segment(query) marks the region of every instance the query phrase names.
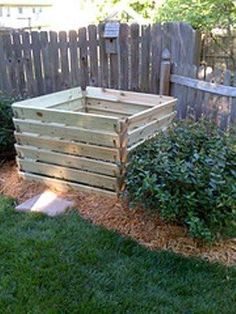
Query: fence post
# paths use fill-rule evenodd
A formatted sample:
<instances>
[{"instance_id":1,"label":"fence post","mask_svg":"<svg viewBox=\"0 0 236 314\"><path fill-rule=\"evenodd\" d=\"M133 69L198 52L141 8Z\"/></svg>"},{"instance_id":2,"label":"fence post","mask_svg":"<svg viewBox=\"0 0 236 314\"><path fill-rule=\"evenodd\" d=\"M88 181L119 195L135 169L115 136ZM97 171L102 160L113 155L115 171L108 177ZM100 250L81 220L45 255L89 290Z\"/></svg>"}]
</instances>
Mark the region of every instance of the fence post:
<instances>
[{"instance_id":1,"label":"fence post","mask_svg":"<svg viewBox=\"0 0 236 314\"><path fill-rule=\"evenodd\" d=\"M170 53L168 49L166 47L162 52L162 58L160 72L160 95L169 95L170 91L170 72L171 66L170 57Z\"/></svg>"}]
</instances>

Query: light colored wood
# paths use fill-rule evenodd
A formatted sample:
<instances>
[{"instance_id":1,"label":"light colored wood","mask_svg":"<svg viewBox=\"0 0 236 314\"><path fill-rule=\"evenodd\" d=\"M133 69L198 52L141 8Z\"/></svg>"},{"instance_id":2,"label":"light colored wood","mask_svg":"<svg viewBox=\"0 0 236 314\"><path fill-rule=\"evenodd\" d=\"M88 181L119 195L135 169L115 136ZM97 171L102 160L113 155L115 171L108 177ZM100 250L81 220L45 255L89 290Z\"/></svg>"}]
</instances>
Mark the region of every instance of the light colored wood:
<instances>
[{"instance_id":1,"label":"light colored wood","mask_svg":"<svg viewBox=\"0 0 236 314\"><path fill-rule=\"evenodd\" d=\"M137 142L131 146L130 145L127 149L127 154L128 154L139 146L144 143L147 139L144 139L142 140L138 142ZM156 136L159 132L166 132L167 128L168 130L168 125L167 127L164 127L158 130L150 136L149 135L148 139L152 139L151 138ZM128 163L125 165L128 166Z\"/></svg>"},{"instance_id":2,"label":"light colored wood","mask_svg":"<svg viewBox=\"0 0 236 314\"><path fill-rule=\"evenodd\" d=\"M50 109L62 110L71 111L75 111L83 109L83 107L84 103L82 98L78 99L77 99L70 101L69 101L55 105L56 106L51 106Z\"/></svg>"},{"instance_id":3,"label":"light colored wood","mask_svg":"<svg viewBox=\"0 0 236 314\"><path fill-rule=\"evenodd\" d=\"M124 112L122 113L118 111L118 112L113 110L105 109L101 109L92 107L92 108L88 110L88 113L93 113L98 115L109 116L110 116L123 119L123 118L127 118L128 117L132 115L130 114L128 114Z\"/></svg>"},{"instance_id":4,"label":"light colored wood","mask_svg":"<svg viewBox=\"0 0 236 314\"><path fill-rule=\"evenodd\" d=\"M147 105L152 106L159 103L161 101L166 101L172 99L171 97L158 95L141 93L126 91L118 90L103 88L97 88L89 86L87 88L87 97L90 98L95 98L104 100L108 100L136 104Z\"/></svg>"},{"instance_id":5,"label":"light colored wood","mask_svg":"<svg viewBox=\"0 0 236 314\"><path fill-rule=\"evenodd\" d=\"M59 138L49 138L40 136L33 134L27 134L19 133L15 132L15 137L18 144L23 145L29 146L33 146L37 148L46 149L62 153L66 153L78 156L89 157L95 158L101 160L115 162L119 162L120 158L118 149L99 146L87 144L79 143L71 141L60 140Z\"/></svg>"},{"instance_id":6,"label":"light colored wood","mask_svg":"<svg viewBox=\"0 0 236 314\"><path fill-rule=\"evenodd\" d=\"M117 179L113 177L77 170L65 167L48 164L40 162L37 162L25 159L19 159L17 160L21 170L23 171L55 178L62 179L78 183L83 183L88 185L106 189L116 191L116 187Z\"/></svg>"},{"instance_id":7,"label":"light colored wood","mask_svg":"<svg viewBox=\"0 0 236 314\"><path fill-rule=\"evenodd\" d=\"M33 174L19 171L19 174L23 179L32 180L32 181L41 182L53 189L61 191L68 191L73 190L81 192L90 193L96 194L109 197L117 197L117 193L110 191L93 187L80 184L72 182L70 182L58 179L50 178L43 176Z\"/></svg>"},{"instance_id":8,"label":"light colored wood","mask_svg":"<svg viewBox=\"0 0 236 314\"><path fill-rule=\"evenodd\" d=\"M170 123L173 119L176 113L177 112L173 112L159 119L157 119L146 124L145 125L133 130L129 132L128 133L128 146L131 146L138 142L144 140L142 139L147 139L151 136L156 133L163 128L166 128Z\"/></svg>"},{"instance_id":9,"label":"light colored wood","mask_svg":"<svg viewBox=\"0 0 236 314\"><path fill-rule=\"evenodd\" d=\"M74 168L81 170L112 176L117 176L119 173L119 169L118 165L114 164L115 163L106 162L94 159L81 157L53 152L46 150L28 146L22 146L16 144L15 147L18 154L21 158L30 159L36 160L42 162L54 164L56 165ZM96 158L96 156L93 157Z\"/></svg>"},{"instance_id":10,"label":"light colored wood","mask_svg":"<svg viewBox=\"0 0 236 314\"><path fill-rule=\"evenodd\" d=\"M38 108L36 109L32 107L25 107L14 105L13 108L14 116L21 119L26 119L40 121L50 123L56 123L75 127L79 127L85 129L102 131L104 130L108 132L119 132L119 127L118 118L85 113L81 112L69 112L64 110L48 109L44 109Z\"/></svg>"},{"instance_id":11,"label":"light colored wood","mask_svg":"<svg viewBox=\"0 0 236 314\"><path fill-rule=\"evenodd\" d=\"M182 85L197 89L201 91L204 91L213 94L229 97L236 97L236 91L235 87L220 85L222 84L216 84L198 80L178 75L173 75L172 73L171 78L171 82L173 83Z\"/></svg>"},{"instance_id":12,"label":"light colored wood","mask_svg":"<svg viewBox=\"0 0 236 314\"><path fill-rule=\"evenodd\" d=\"M89 130L73 127L61 126L63 125L49 124L27 120L13 119L17 132L31 133L35 133L44 136L49 136L71 141L72 140L82 142L110 147L119 147L119 139L118 134L113 133L101 132L94 130Z\"/></svg>"},{"instance_id":13,"label":"light colored wood","mask_svg":"<svg viewBox=\"0 0 236 314\"><path fill-rule=\"evenodd\" d=\"M151 121L155 119L160 118L174 111L177 100L173 99L174 100L169 101L164 104L158 105L154 107L138 113L127 118L127 121L128 125L130 131L134 128L150 122Z\"/></svg>"},{"instance_id":14,"label":"light colored wood","mask_svg":"<svg viewBox=\"0 0 236 314\"><path fill-rule=\"evenodd\" d=\"M88 110L93 109L97 109L101 110L110 111L117 113L126 114L134 114L147 109L153 107L153 105L149 106L137 104L131 104L120 102L115 102L107 100L102 100L87 98L87 106Z\"/></svg>"},{"instance_id":15,"label":"light colored wood","mask_svg":"<svg viewBox=\"0 0 236 314\"><path fill-rule=\"evenodd\" d=\"M37 108L48 108L52 107L56 105L59 105L66 102L75 100L76 99L82 98L82 94L80 86L75 88L64 91L57 92L52 94L44 95L36 98L28 99L19 102L15 102L13 105L21 106L25 107L27 106Z\"/></svg>"}]
</instances>

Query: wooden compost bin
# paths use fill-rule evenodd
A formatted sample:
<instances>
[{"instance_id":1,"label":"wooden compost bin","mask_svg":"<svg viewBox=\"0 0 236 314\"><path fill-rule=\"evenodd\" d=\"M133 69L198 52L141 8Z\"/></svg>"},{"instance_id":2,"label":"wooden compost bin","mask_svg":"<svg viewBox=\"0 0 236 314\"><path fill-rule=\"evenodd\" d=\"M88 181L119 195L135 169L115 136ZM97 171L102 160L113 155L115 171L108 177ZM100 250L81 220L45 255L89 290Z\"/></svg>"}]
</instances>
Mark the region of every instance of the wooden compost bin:
<instances>
[{"instance_id":1,"label":"wooden compost bin","mask_svg":"<svg viewBox=\"0 0 236 314\"><path fill-rule=\"evenodd\" d=\"M128 153L135 147L161 130L166 129L175 115L174 109L176 100L171 97L106 89L92 87L88 87L83 93L80 88L76 88L19 102L13 104L16 145L20 175L27 179L42 181L48 185L53 185L60 188L66 187L78 189L82 191L101 192L111 196L120 192L124 187L124 176Z\"/></svg>"}]
</instances>

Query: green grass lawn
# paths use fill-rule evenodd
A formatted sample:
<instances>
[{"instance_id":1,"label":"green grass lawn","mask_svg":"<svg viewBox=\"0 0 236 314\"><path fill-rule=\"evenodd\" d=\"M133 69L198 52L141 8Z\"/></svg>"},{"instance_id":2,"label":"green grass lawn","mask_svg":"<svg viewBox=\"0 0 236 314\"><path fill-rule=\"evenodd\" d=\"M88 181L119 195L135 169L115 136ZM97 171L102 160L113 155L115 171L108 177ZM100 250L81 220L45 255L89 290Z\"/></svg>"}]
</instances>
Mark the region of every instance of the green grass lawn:
<instances>
[{"instance_id":1,"label":"green grass lawn","mask_svg":"<svg viewBox=\"0 0 236 314\"><path fill-rule=\"evenodd\" d=\"M208 263L195 259L186 258L167 252L152 252L129 239L123 238L115 233L93 225L79 217L78 213L72 213L56 218L49 218L41 215L18 213L14 212L13 201L0 196L0 313L120 313L236 313L236 269Z\"/></svg>"}]
</instances>

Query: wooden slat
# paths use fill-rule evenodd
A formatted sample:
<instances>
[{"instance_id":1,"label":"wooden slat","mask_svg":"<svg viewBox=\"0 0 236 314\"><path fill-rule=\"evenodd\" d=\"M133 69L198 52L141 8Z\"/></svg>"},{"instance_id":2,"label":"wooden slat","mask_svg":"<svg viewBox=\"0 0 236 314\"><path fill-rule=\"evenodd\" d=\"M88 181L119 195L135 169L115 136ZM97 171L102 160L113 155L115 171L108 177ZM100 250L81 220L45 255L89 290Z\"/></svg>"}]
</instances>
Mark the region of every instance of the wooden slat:
<instances>
[{"instance_id":1,"label":"wooden slat","mask_svg":"<svg viewBox=\"0 0 236 314\"><path fill-rule=\"evenodd\" d=\"M45 109L25 107L15 105L13 106L14 116L21 119L35 120L43 122L60 124L87 129L93 129L102 131L104 130L108 132L119 132L119 126L118 119L116 118L99 116L95 114L89 114L81 112L70 112L62 110L49 109Z\"/></svg>"},{"instance_id":2,"label":"wooden slat","mask_svg":"<svg viewBox=\"0 0 236 314\"><path fill-rule=\"evenodd\" d=\"M117 193L103 189L101 189L76 183L63 180L59 179L48 178L48 177L37 175L23 172L19 172L20 175L23 179L30 180L38 182L41 182L53 189L55 189L61 191L68 191L73 190L81 192L90 193L96 194L108 197L113 197L111 198L117 197Z\"/></svg>"},{"instance_id":3,"label":"wooden slat","mask_svg":"<svg viewBox=\"0 0 236 314\"><path fill-rule=\"evenodd\" d=\"M100 68L101 86L104 87L108 87L108 58L107 54L105 50L105 40L103 37L104 28L104 24L100 24L98 25L99 39L99 43L100 61Z\"/></svg>"},{"instance_id":4,"label":"wooden slat","mask_svg":"<svg viewBox=\"0 0 236 314\"><path fill-rule=\"evenodd\" d=\"M160 24L156 24L152 26L151 35L151 52L152 50L151 57L152 55L151 63L152 67L151 68L151 90L149 90L153 93L158 93L159 89L159 83L160 65L161 61L162 43L162 37L161 26Z\"/></svg>"},{"instance_id":5,"label":"wooden slat","mask_svg":"<svg viewBox=\"0 0 236 314\"><path fill-rule=\"evenodd\" d=\"M120 27L120 37L119 35L120 43L120 89L125 90L127 90L129 85L129 80L128 73L129 75L129 71L128 52L129 54L128 47L128 30L129 32L128 25L126 24L121 24ZM116 76L118 74L117 72Z\"/></svg>"},{"instance_id":6,"label":"wooden slat","mask_svg":"<svg viewBox=\"0 0 236 314\"><path fill-rule=\"evenodd\" d=\"M79 143L71 141L60 140L59 138L54 138L44 137L33 134L32 135L20 133L15 132L15 137L17 142L21 145L33 146L38 148L45 149L62 153L72 154L72 155L96 158L100 160L116 162L120 159L118 150L114 148L110 148L99 146L88 144Z\"/></svg>"},{"instance_id":7,"label":"wooden slat","mask_svg":"<svg viewBox=\"0 0 236 314\"><path fill-rule=\"evenodd\" d=\"M69 32L69 44L70 60L71 78L71 86L73 86L74 87L79 85L79 65L78 54L77 41L78 35L76 31L72 30L70 31Z\"/></svg>"},{"instance_id":8,"label":"wooden slat","mask_svg":"<svg viewBox=\"0 0 236 314\"><path fill-rule=\"evenodd\" d=\"M25 79L23 63L23 58L21 46L21 42L19 33L13 32L12 36L13 40L13 48L15 53L16 63L16 69L15 67L16 73L15 71L16 76L15 78L17 82L17 94L24 97L25 95L26 86L25 83Z\"/></svg>"},{"instance_id":9,"label":"wooden slat","mask_svg":"<svg viewBox=\"0 0 236 314\"><path fill-rule=\"evenodd\" d=\"M89 40L89 46L90 66L90 70L89 85L94 86L99 86L98 69L98 62L97 43L97 27L94 25L90 25L88 26Z\"/></svg>"},{"instance_id":10,"label":"wooden slat","mask_svg":"<svg viewBox=\"0 0 236 314\"><path fill-rule=\"evenodd\" d=\"M65 31L61 31L60 33L59 31L59 42L61 61L61 74L62 76L61 89L66 89L71 86L70 74L69 69L68 51L67 38L67 34Z\"/></svg>"},{"instance_id":11,"label":"wooden slat","mask_svg":"<svg viewBox=\"0 0 236 314\"><path fill-rule=\"evenodd\" d=\"M50 107L52 110L52 108L57 110L74 111L81 111L84 107L83 108L84 102L83 103L82 99L73 99L75 100L59 103L61 104L57 104Z\"/></svg>"},{"instance_id":12,"label":"wooden slat","mask_svg":"<svg viewBox=\"0 0 236 314\"><path fill-rule=\"evenodd\" d=\"M21 158L37 160L37 161L68 167L75 168L80 170L112 176L116 177L119 173L119 168L116 164L108 162L101 161L94 159L74 156L72 155L58 153L49 151L49 150L40 149L33 147L27 146L15 145L16 150L18 154Z\"/></svg>"},{"instance_id":13,"label":"wooden slat","mask_svg":"<svg viewBox=\"0 0 236 314\"><path fill-rule=\"evenodd\" d=\"M131 36L131 76L130 89L133 91L138 91L139 89L139 51L140 53L139 44L139 25L137 24L132 24L130 28Z\"/></svg>"},{"instance_id":14,"label":"wooden slat","mask_svg":"<svg viewBox=\"0 0 236 314\"><path fill-rule=\"evenodd\" d=\"M35 31L33 31L32 33L31 31L32 47L34 63L34 68L36 81L37 87L37 95L41 95L44 94L44 89L43 78L42 69L41 58L40 54L41 46L39 37L39 33Z\"/></svg>"},{"instance_id":15,"label":"wooden slat","mask_svg":"<svg viewBox=\"0 0 236 314\"><path fill-rule=\"evenodd\" d=\"M101 132L94 130L89 130L72 127L36 122L36 121L14 119L14 122L17 132L31 133L35 133L43 136L58 137L65 140L73 140L92 144L101 145L108 147L119 147L118 135L114 133Z\"/></svg>"},{"instance_id":16,"label":"wooden slat","mask_svg":"<svg viewBox=\"0 0 236 314\"><path fill-rule=\"evenodd\" d=\"M50 62L49 45L48 38L48 34L46 31L42 31L41 33L40 31L40 39L42 50L42 61L44 72L44 85L45 92L46 94L51 93L53 92L52 79L51 80Z\"/></svg>"},{"instance_id":17,"label":"wooden slat","mask_svg":"<svg viewBox=\"0 0 236 314\"><path fill-rule=\"evenodd\" d=\"M140 90L144 92L148 92L149 91L150 73L150 41L151 43L150 34L150 26L142 26L141 48L141 75Z\"/></svg>"},{"instance_id":18,"label":"wooden slat","mask_svg":"<svg viewBox=\"0 0 236 314\"><path fill-rule=\"evenodd\" d=\"M79 31L79 37L80 55L80 87L81 85L82 89L85 89L88 84L89 80L88 73L88 59L87 54L88 56L87 49L86 28L80 28Z\"/></svg>"},{"instance_id":19,"label":"wooden slat","mask_svg":"<svg viewBox=\"0 0 236 314\"><path fill-rule=\"evenodd\" d=\"M116 191L116 184L117 180L116 178L84 171L76 170L69 168L60 166L56 166L40 162L31 161L26 159L17 159L21 170L32 173L60 179L64 179L70 181L79 183L83 183L92 186L111 190Z\"/></svg>"},{"instance_id":20,"label":"wooden slat","mask_svg":"<svg viewBox=\"0 0 236 314\"><path fill-rule=\"evenodd\" d=\"M236 90L234 87L221 85L222 84L216 84L189 78L178 75L173 75L172 73L171 78L171 82L174 83L186 86L217 95L229 97L236 97Z\"/></svg>"},{"instance_id":21,"label":"wooden slat","mask_svg":"<svg viewBox=\"0 0 236 314\"><path fill-rule=\"evenodd\" d=\"M163 128L166 128L170 123L173 119L176 113L174 112L173 112L165 116L150 122L138 128L128 132L128 147L132 146L132 145L145 139L147 139L155 134Z\"/></svg>"},{"instance_id":22,"label":"wooden slat","mask_svg":"<svg viewBox=\"0 0 236 314\"><path fill-rule=\"evenodd\" d=\"M131 115L132 114L129 114L125 112L123 112L123 113L112 110L106 109L101 109L92 107L91 109L89 108L88 112L91 113L98 114L96 115L110 116L119 118L123 118L122 119L127 117Z\"/></svg>"},{"instance_id":23,"label":"wooden slat","mask_svg":"<svg viewBox=\"0 0 236 314\"><path fill-rule=\"evenodd\" d=\"M61 78L59 72L59 55L58 50L57 33L53 31L51 31L49 32L50 42L49 44L50 48L50 57L51 55L50 61L52 76L52 87L54 92L58 91L62 88L60 88L61 84Z\"/></svg>"},{"instance_id":24,"label":"wooden slat","mask_svg":"<svg viewBox=\"0 0 236 314\"><path fill-rule=\"evenodd\" d=\"M172 97L156 95L152 94L140 93L128 91L117 90L113 89L98 88L90 87L91 86L87 87L87 92L86 94L87 98L94 98L107 100L112 101L120 102L124 102L132 104L138 104L150 106L150 107L155 105L172 99Z\"/></svg>"},{"instance_id":25,"label":"wooden slat","mask_svg":"<svg viewBox=\"0 0 236 314\"><path fill-rule=\"evenodd\" d=\"M149 106L132 103L121 102L117 101L106 100L102 100L94 98L87 98L87 107L90 112L92 109L96 109L109 111L118 113L127 114L134 114L141 111L146 110L147 108L151 108L154 106Z\"/></svg>"},{"instance_id":26,"label":"wooden slat","mask_svg":"<svg viewBox=\"0 0 236 314\"><path fill-rule=\"evenodd\" d=\"M24 61L26 80L26 90L27 96L33 97L36 93L35 81L33 67L33 62L31 46L30 41L30 36L29 32L26 32L26 31L22 33L22 44L24 57Z\"/></svg>"},{"instance_id":27,"label":"wooden slat","mask_svg":"<svg viewBox=\"0 0 236 314\"><path fill-rule=\"evenodd\" d=\"M129 129L130 130L138 126L147 124L148 123L153 120L158 119L169 114L174 111L176 103L175 99L164 104L158 105L154 107L138 113L127 118L127 122Z\"/></svg>"},{"instance_id":28,"label":"wooden slat","mask_svg":"<svg viewBox=\"0 0 236 314\"><path fill-rule=\"evenodd\" d=\"M16 105L18 108L19 106L26 107L42 108L50 108L55 106L64 103L78 99L78 100L82 98L82 96L81 89L77 87L72 89L51 94L47 95L44 95L36 98L28 99L18 102L14 103L13 106Z\"/></svg>"},{"instance_id":29,"label":"wooden slat","mask_svg":"<svg viewBox=\"0 0 236 314\"><path fill-rule=\"evenodd\" d=\"M0 63L0 89L5 92L6 92L10 95L16 95L16 90L15 69L15 63L14 52L12 48L11 39L10 34L5 34L7 35L0 36L0 56L1 54Z\"/></svg>"}]
</instances>

